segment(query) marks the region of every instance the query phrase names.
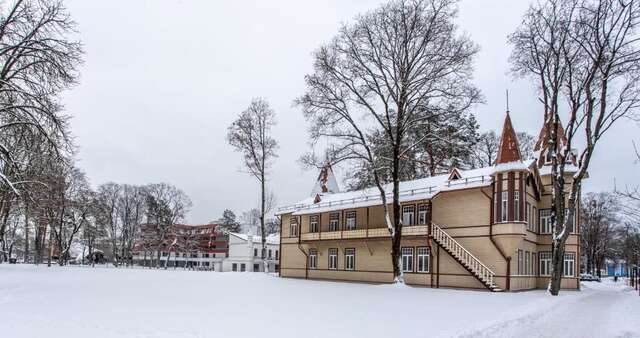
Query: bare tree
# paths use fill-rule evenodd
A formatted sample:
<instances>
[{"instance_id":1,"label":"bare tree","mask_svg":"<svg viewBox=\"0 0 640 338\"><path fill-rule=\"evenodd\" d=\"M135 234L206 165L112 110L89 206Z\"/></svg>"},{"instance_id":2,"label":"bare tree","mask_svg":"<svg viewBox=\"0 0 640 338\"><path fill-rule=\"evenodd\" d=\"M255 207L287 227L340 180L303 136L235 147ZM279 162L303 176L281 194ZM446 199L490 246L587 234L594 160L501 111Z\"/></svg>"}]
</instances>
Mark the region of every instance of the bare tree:
<instances>
[{"instance_id":1,"label":"bare tree","mask_svg":"<svg viewBox=\"0 0 640 338\"><path fill-rule=\"evenodd\" d=\"M606 257L611 257L611 249L617 223L618 201L615 195L610 193L591 193L583 198L580 219L580 227L582 251L586 259L586 272L594 274L600 275L600 270L603 266Z\"/></svg>"},{"instance_id":2,"label":"bare tree","mask_svg":"<svg viewBox=\"0 0 640 338\"><path fill-rule=\"evenodd\" d=\"M143 187L135 186L126 184L122 186L120 197L118 201L118 215L121 226L120 251L120 255L125 261L128 266L132 263L132 251L137 237L140 230L140 225L143 219L145 211L145 191Z\"/></svg>"},{"instance_id":3,"label":"bare tree","mask_svg":"<svg viewBox=\"0 0 640 338\"><path fill-rule=\"evenodd\" d=\"M534 79L538 88L542 110L548 133L544 139L548 144L549 154L542 154L551 160L552 192L552 269L549 290L553 296L559 293L563 271L564 249L576 211L582 181L586 177L590 162L598 142L617 120L625 116L633 116L640 101L640 54L637 31L640 8L635 0L548 0L533 4L524 16L523 23L508 39L514 49L511 58L514 73ZM561 114L568 111L564 139L562 133ZM574 146L579 140L586 145L580 153L576 153ZM577 170L567 170L568 166L574 166Z\"/></svg>"},{"instance_id":4,"label":"bare tree","mask_svg":"<svg viewBox=\"0 0 640 338\"><path fill-rule=\"evenodd\" d=\"M331 162L352 161L368 166L381 198L386 224L392 237L391 256L395 281L403 282L399 259L402 228L399 198L400 174L403 170L402 157L416 147L416 142L410 142L407 136L413 129L423 128L430 119L446 113L465 111L480 99L479 91L472 85L472 61L479 48L466 36L459 35L454 20L457 15L456 0L421 0L411 1L395 0L356 18L354 23L342 27L336 37L314 53L314 73L306 76L307 92L295 102L303 108L305 116L311 123L311 139L314 143L327 138L331 143L329 149ZM389 149L389 157L377 159L372 148L371 140L376 134L381 135ZM384 178L389 175L391 187L384 186ZM437 135L427 133L417 143ZM388 202L390 196L394 213L389 213Z\"/></svg>"},{"instance_id":5,"label":"bare tree","mask_svg":"<svg viewBox=\"0 0 640 338\"><path fill-rule=\"evenodd\" d=\"M68 38L74 33L76 25L70 18L61 0L17 0L10 6L0 8L0 97L0 133L16 128L28 128L44 136L46 141L58 148L60 144L54 135L61 135L63 139L67 139L65 127L67 117L61 114L61 106L57 101L57 97L60 92L76 82L77 76L77 69L82 51L79 42L72 41ZM0 146L0 161L18 168L13 155L14 150L4 144ZM9 186L17 193L16 182L5 175L0 175L0 182Z\"/></svg>"},{"instance_id":6,"label":"bare tree","mask_svg":"<svg viewBox=\"0 0 640 338\"><path fill-rule=\"evenodd\" d=\"M267 191L266 182L269 170L274 160L277 156L278 143L271 135L271 129L275 124L275 114L266 100L259 98L254 98L248 108L239 115L238 119L234 121L228 130L227 139L229 143L232 147L243 155L244 168L254 177L258 180L261 186L261 197L260 220L262 251L261 258L265 267L265 272L268 272L268 266L264 259L264 253L266 249L265 226L265 215L267 211Z\"/></svg>"},{"instance_id":7,"label":"bare tree","mask_svg":"<svg viewBox=\"0 0 640 338\"><path fill-rule=\"evenodd\" d=\"M117 267L120 265L120 241L122 234L122 225L119 219L119 204L122 188L118 183L109 182L98 186L96 194L96 221L101 228L105 229L109 243L114 266Z\"/></svg>"}]
</instances>

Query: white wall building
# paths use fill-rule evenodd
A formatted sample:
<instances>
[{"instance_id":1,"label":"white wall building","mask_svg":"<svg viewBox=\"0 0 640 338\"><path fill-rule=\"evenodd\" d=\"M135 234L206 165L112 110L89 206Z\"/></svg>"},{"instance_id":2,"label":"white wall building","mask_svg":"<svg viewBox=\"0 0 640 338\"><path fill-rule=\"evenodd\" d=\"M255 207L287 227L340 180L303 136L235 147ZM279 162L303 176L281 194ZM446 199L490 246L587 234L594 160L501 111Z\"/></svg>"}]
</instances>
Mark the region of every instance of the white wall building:
<instances>
[{"instance_id":1,"label":"white wall building","mask_svg":"<svg viewBox=\"0 0 640 338\"><path fill-rule=\"evenodd\" d=\"M260 252L262 248L260 236L248 234L229 233L228 252L228 257L223 260L222 265L222 271L236 271L241 272L245 271L254 272L263 272L264 268L261 258ZM269 235L266 239L265 257L268 264L269 272L276 272L279 268L278 264L279 254L279 235Z\"/></svg>"}]
</instances>

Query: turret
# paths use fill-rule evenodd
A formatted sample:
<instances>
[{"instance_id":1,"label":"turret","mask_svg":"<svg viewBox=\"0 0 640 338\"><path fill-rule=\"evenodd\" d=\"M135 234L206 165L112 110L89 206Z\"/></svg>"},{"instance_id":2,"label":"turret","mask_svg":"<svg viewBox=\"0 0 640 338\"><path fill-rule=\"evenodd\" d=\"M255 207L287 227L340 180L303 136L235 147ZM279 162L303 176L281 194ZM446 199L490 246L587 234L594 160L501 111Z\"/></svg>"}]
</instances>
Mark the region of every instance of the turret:
<instances>
[{"instance_id":1,"label":"turret","mask_svg":"<svg viewBox=\"0 0 640 338\"><path fill-rule=\"evenodd\" d=\"M321 168L317 179L313 189L310 195L315 198L314 203L320 202L322 195L336 193L341 192L332 169L331 164L327 161L323 167Z\"/></svg>"}]
</instances>

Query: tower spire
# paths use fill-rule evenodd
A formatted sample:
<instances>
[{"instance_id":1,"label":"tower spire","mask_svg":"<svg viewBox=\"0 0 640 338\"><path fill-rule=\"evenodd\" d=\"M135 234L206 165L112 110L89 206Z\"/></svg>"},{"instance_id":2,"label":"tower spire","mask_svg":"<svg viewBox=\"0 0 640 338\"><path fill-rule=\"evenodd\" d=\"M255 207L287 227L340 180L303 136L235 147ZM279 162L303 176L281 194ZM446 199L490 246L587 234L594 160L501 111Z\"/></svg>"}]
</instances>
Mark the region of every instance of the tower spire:
<instances>
[{"instance_id":1,"label":"tower spire","mask_svg":"<svg viewBox=\"0 0 640 338\"><path fill-rule=\"evenodd\" d=\"M510 110L509 109L509 93L507 88L506 93L506 111L508 114Z\"/></svg>"},{"instance_id":2,"label":"tower spire","mask_svg":"<svg viewBox=\"0 0 640 338\"><path fill-rule=\"evenodd\" d=\"M509 111L507 110L505 118L501 137L496 161L496 164L508 163L510 162L521 161L522 157L520 153L517 137L510 118Z\"/></svg>"}]
</instances>

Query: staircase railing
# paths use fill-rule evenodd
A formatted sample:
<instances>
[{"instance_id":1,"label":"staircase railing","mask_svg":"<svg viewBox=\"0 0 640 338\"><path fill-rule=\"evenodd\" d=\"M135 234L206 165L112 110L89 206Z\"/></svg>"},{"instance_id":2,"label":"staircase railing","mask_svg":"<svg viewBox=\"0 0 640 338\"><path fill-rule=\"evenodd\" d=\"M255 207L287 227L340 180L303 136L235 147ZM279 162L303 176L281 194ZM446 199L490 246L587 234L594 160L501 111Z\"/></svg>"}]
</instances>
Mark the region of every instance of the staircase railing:
<instances>
[{"instance_id":1,"label":"staircase railing","mask_svg":"<svg viewBox=\"0 0 640 338\"><path fill-rule=\"evenodd\" d=\"M432 235L435 240L454 254L459 259L465 263L468 267L478 275L480 279L487 283L491 287L495 286L494 281L495 273L485 265L458 242L448 234L440 227L436 224L432 224Z\"/></svg>"}]
</instances>

